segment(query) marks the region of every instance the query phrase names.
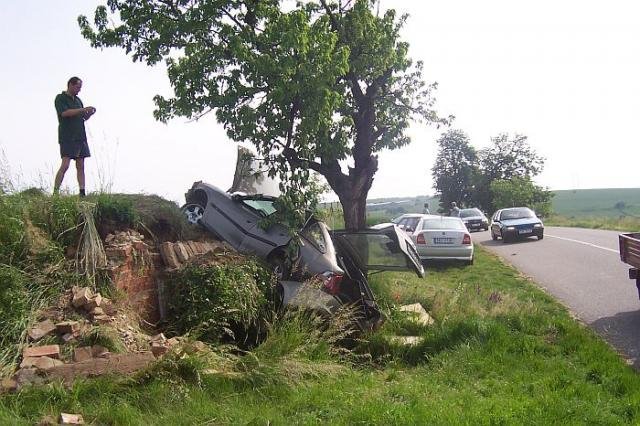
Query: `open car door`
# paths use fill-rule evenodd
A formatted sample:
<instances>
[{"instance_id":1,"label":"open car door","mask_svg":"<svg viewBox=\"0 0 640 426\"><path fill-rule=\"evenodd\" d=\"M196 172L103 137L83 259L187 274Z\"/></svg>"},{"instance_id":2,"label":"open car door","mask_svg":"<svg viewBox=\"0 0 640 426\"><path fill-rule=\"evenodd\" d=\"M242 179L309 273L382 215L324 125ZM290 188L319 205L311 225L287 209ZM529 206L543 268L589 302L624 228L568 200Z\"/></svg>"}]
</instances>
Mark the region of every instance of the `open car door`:
<instances>
[{"instance_id":1,"label":"open car door","mask_svg":"<svg viewBox=\"0 0 640 426\"><path fill-rule=\"evenodd\" d=\"M339 230L331 231L333 238L339 245L343 252L346 251L361 269L368 272L376 271L413 270L419 277L424 277L424 269L414 244L408 235L393 224L386 224L382 226L356 231Z\"/></svg>"}]
</instances>

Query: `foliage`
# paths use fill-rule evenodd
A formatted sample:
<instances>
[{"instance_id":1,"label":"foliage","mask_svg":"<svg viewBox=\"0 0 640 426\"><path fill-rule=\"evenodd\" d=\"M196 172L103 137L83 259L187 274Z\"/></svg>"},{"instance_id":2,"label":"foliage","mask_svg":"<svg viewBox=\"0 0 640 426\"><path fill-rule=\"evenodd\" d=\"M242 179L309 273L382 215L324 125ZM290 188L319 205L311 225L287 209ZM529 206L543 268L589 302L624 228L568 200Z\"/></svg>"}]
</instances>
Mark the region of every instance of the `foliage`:
<instances>
[{"instance_id":1,"label":"foliage","mask_svg":"<svg viewBox=\"0 0 640 426\"><path fill-rule=\"evenodd\" d=\"M27 244L25 228L22 212L22 206L18 198L5 195L0 195L0 264L12 265L25 259L27 252Z\"/></svg>"},{"instance_id":2,"label":"foliage","mask_svg":"<svg viewBox=\"0 0 640 426\"><path fill-rule=\"evenodd\" d=\"M179 334L187 333L194 338L214 342L230 338L242 343L253 327L261 326L269 309L272 287L272 277L270 272L254 259L217 266L188 266L174 273L170 278L168 284L169 299L168 318L171 318L171 328Z\"/></svg>"},{"instance_id":3,"label":"foliage","mask_svg":"<svg viewBox=\"0 0 640 426\"><path fill-rule=\"evenodd\" d=\"M451 202L455 202L460 206L467 206L472 204L474 193L474 180L477 173L477 152L470 144L469 138L462 130L449 130L443 134L438 141L439 149L433 168L432 175L435 183L434 187L440 195L440 205L442 210L449 210Z\"/></svg>"},{"instance_id":4,"label":"foliage","mask_svg":"<svg viewBox=\"0 0 640 426\"><path fill-rule=\"evenodd\" d=\"M48 234L49 238L64 247L72 246L76 244L80 235L78 203L76 197L61 196L55 195L51 197L46 197L38 196L25 198L23 202L28 211L28 216L35 226L43 230Z\"/></svg>"},{"instance_id":5,"label":"foliage","mask_svg":"<svg viewBox=\"0 0 640 426\"><path fill-rule=\"evenodd\" d=\"M491 183L490 187L493 203L496 209L511 207L527 206L534 210L538 216L543 217L548 216L551 212L551 200L553 193L536 185L528 177L515 177L509 180L496 180Z\"/></svg>"},{"instance_id":6,"label":"foliage","mask_svg":"<svg viewBox=\"0 0 640 426\"><path fill-rule=\"evenodd\" d=\"M406 132L412 118L445 125L450 120L439 118L433 109L435 84L426 86L422 78L422 63L414 64L408 56L408 44L400 40L400 31L407 17L397 18L394 10L388 10L381 16L374 12L371 0L300 2L292 9L283 8L278 1L203 0L198 2L126 1L110 0L107 7L96 8L93 26L84 15L78 19L82 34L95 47L121 47L136 60L152 65L164 60L175 95L170 98L156 96L155 118L164 121L179 116L198 119L213 110L232 140L251 142L270 169L271 175L279 175L291 200L309 178L309 169L324 176L343 202L347 227L358 228L364 226L366 197L378 166L376 153L384 149L397 149L411 142ZM352 160L353 166L345 172L342 167L343 160Z\"/></svg>"},{"instance_id":7,"label":"foliage","mask_svg":"<svg viewBox=\"0 0 640 426\"><path fill-rule=\"evenodd\" d=\"M91 199L96 205L96 212L95 214L97 223L115 223L124 228L134 228L138 220L138 216L131 199L127 197L120 196L113 194L102 193Z\"/></svg>"},{"instance_id":8,"label":"foliage","mask_svg":"<svg viewBox=\"0 0 640 426\"><path fill-rule=\"evenodd\" d=\"M530 179L542 172L545 159L536 153L527 141L527 136L517 134L512 137L505 132L495 137L492 137L490 146L478 152L479 168L475 185L474 203L484 211L495 211L497 207L492 199L491 184L497 180L508 180L514 178L525 178Z\"/></svg>"}]
</instances>

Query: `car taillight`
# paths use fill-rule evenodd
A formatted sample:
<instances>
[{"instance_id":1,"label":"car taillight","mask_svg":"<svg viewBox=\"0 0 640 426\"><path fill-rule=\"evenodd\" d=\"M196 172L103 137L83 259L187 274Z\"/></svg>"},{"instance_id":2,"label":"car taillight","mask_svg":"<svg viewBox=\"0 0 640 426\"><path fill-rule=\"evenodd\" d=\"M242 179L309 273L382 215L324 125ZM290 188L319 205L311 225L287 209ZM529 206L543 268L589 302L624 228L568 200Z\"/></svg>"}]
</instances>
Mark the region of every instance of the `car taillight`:
<instances>
[{"instance_id":1,"label":"car taillight","mask_svg":"<svg viewBox=\"0 0 640 426\"><path fill-rule=\"evenodd\" d=\"M338 273L330 272L326 272L318 276L322 282L322 286L323 290L329 294L334 295L338 294L340 291L340 285L343 279L343 275Z\"/></svg>"},{"instance_id":2,"label":"car taillight","mask_svg":"<svg viewBox=\"0 0 640 426\"><path fill-rule=\"evenodd\" d=\"M418 235L416 240L416 244L426 244L425 238L423 233L419 234Z\"/></svg>"},{"instance_id":3,"label":"car taillight","mask_svg":"<svg viewBox=\"0 0 640 426\"><path fill-rule=\"evenodd\" d=\"M465 234L463 238L462 244L466 245L470 245L471 243L471 238L469 234Z\"/></svg>"}]
</instances>

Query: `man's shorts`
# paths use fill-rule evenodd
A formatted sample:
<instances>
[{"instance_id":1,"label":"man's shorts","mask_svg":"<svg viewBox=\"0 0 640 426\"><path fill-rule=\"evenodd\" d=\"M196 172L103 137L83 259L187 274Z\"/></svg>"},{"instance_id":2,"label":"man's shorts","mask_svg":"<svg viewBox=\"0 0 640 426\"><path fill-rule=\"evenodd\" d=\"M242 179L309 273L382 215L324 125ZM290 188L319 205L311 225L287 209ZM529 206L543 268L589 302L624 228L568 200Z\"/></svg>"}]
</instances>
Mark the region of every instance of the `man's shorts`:
<instances>
[{"instance_id":1,"label":"man's shorts","mask_svg":"<svg viewBox=\"0 0 640 426\"><path fill-rule=\"evenodd\" d=\"M61 157L67 157L72 159L85 158L91 156L87 140L79 140L75 141L64 141L60 143L60 153Z\"/></svg>"}]
</instances>

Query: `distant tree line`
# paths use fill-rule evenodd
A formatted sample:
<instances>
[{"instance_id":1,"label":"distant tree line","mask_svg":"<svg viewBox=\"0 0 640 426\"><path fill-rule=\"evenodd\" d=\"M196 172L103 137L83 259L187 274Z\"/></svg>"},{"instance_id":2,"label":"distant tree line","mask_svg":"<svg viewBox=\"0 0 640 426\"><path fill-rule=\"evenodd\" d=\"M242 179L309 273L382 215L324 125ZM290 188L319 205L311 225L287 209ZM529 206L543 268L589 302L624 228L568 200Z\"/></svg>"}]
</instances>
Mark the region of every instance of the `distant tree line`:
<instances>
[{"instance_id":1,"label":"distant tree line","mask_svg":"<svg viewBox=\"0 0 640 426\"><path fill-rule=\"evenodd\" d=\"M439 147L432 173L435 183L435 188L440 197L440 211L447 211L452 201L463 207L477 207L489 213L501 208L519 206L527 206L533 208L538 214L547 215L551 213L551 199L553 195L548 189L535 184L531 179L542 172L545 159L534 151L527 142L527 136L517 134L512 138L507 132L491 138L491 143L489 147L477 151L471 144L469 138L462 130L452 129L442 134L437 142Z\"/></svg>"}]
</instances>

